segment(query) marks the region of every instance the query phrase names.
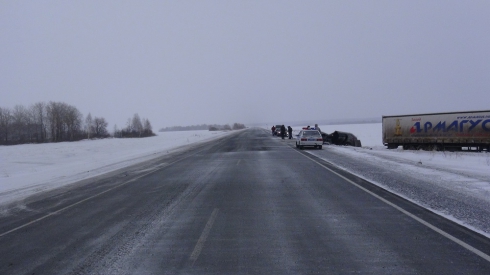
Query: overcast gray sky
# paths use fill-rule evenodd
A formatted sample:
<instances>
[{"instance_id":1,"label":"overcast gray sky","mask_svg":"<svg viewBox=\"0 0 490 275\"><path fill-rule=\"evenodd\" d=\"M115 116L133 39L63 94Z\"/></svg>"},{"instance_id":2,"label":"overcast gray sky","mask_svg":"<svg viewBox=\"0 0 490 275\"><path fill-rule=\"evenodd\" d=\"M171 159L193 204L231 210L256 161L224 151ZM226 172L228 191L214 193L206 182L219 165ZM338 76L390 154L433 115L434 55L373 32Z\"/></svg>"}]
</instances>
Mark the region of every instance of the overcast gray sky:
<instances>
[{"instance_id":1,"label":"overcast gray sky","mask_svg":"<svg viewBox=\"0 0 490 275\"><path fill-rule=\"evenodd\" d=\"M85 115L106 117L112 130L114 123L121 127L135 112L151 121L155 129L175 125L270 122L285 123L304 120L375 117L399 114L490 109L490 1L413 1L284 1L108 1L0 1L0 106L12 108L17 104L26 106L41 101L61 101L75 106Z\"/></svg>"}]
</instances>

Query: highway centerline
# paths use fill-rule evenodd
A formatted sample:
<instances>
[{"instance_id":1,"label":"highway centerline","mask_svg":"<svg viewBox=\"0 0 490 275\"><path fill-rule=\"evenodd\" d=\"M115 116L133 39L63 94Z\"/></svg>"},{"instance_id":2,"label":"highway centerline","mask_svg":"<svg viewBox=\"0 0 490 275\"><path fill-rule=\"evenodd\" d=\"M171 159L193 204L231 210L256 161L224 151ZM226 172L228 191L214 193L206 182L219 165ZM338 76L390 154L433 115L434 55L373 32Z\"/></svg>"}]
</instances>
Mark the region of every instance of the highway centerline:
<instances>
[{"instance_id":1,"label":"highway centerline","mask_svg":"<svg viewBox=\"0 0 490 275\"><path fill-rule=\"evenodd\" d=\"M192 267L199 256L213 225L219 211L219 209L215 208L212 213L206 224L204 229L189 259L191 262L190 266Z\"/></svg>"}]
</instances>

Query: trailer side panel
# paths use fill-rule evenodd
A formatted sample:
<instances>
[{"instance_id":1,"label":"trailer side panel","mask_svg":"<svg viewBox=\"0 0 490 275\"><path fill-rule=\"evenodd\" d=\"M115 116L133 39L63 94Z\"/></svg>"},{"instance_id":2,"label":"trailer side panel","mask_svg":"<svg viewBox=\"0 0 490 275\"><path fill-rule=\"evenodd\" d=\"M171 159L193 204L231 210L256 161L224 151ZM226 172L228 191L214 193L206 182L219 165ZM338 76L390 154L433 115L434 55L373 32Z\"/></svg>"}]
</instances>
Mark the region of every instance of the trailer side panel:
<instances>
[{"instance_id":1,"label":"trailer side panel","mask_svg":"<svg viewBox=\"0 0 490 275\"><path fill-rule=\"evenodd\" d=\"M391 116L383 116L382 120L383 144L390 148L394 148L401 145L406 146L425 145L430 148L430 145L447 146L482 146L487 149L490 144L490 111L476 111L474 112L465 112L415 115Z\"/></svg>"}]
</instances>

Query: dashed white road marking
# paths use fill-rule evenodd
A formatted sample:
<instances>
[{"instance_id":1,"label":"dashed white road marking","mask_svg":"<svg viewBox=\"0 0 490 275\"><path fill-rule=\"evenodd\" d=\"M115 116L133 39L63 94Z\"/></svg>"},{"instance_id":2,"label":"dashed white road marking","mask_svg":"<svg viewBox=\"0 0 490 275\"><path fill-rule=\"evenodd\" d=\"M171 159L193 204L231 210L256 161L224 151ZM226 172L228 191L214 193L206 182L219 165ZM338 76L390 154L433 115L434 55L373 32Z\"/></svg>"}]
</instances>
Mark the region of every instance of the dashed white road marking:
<instances>
[{"instance_id":1,"label":"dashed white road marking","mask_svg":"<svg viewBox=\"0 0 490 275\"><path fill-rule=\"evenodd\" d=\"M219 209L215 208L212 213L196 245L191 255L189 260L191 261L190 265L193 266L195 262L198 258L209 234L213 225L219 211Z\"/></svg>"}]
</instances>

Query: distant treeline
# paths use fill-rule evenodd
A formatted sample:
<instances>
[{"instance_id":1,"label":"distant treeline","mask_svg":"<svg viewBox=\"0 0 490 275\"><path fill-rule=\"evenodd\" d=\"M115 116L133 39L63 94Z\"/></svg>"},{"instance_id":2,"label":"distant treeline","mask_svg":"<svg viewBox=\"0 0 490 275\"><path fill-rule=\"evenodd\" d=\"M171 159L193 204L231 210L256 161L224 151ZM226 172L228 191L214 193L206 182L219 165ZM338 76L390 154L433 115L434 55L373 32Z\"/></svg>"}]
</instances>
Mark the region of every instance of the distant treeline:
<instances>
[{"instance_id":1,"label":"distant treeline","mask_svg":"<svg viewBox=\"0 0 490 275\"><path fill-rule=\"evenodd\" d=\"M61 102L38 102L29 107L25 107L21 105L16 105L13 109L0 107L0 145L7 145L33 143L72 141L95 138L106 138L111 136L107 129L108 124L104 117L92 117L90 113L84 118L81 112L74 106ZM148 119L140 119L138 114L134 114L133 119L129 119L125 128L120 130L115 125L113 137L142 137L155 135L152 131L152 126Z\"/></svg>"},{"instance_id":2,"label":"distant treeline","mask_svg":"<svg viewBox=\"0 0 490 275\"><path fill-rule=\"evenodd\" d=\"M204 130L214 131L223 130L235 130L244 129L246 125L238 123L234 123L233 126L228 125L230 124L220 125L214 124L210 125L206 124L197 125L185 126L175 126L163 128L159 130L159 132L180 131Z\"/></svg>"}]
</instances>

